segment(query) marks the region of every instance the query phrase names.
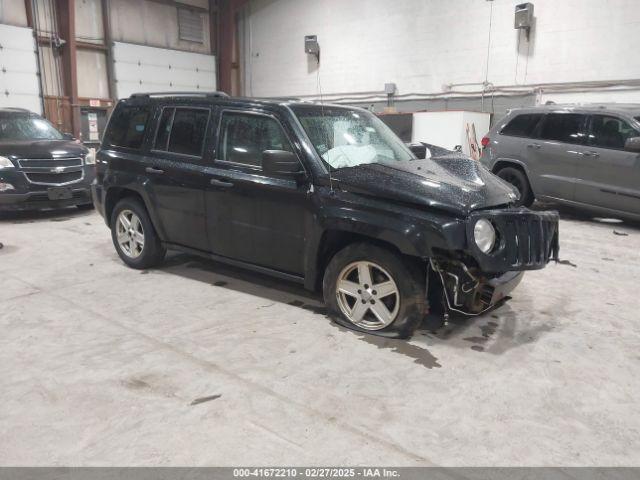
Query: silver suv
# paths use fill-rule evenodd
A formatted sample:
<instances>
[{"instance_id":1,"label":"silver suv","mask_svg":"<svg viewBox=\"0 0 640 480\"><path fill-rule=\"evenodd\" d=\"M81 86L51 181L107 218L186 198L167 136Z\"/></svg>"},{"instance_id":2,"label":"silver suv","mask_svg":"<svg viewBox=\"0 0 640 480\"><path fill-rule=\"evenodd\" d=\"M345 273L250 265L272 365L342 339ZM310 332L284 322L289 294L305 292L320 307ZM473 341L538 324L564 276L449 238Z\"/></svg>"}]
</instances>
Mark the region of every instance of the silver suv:
<instances>
[{"instance_id":1,"label":"silver suv","mask_svg":"<svg viewBox=\"0 0 640 480\"><path fill-rule=\"evenodd\" d=\"M587 208L599 212L640 219L640 105L598 104L577 106L551 105L511 110L482 140L483 150L481 162L498 176L515 186L520 193L520 205L530 206L535 199L554 201Z\"/></svg>"}]
</instances>

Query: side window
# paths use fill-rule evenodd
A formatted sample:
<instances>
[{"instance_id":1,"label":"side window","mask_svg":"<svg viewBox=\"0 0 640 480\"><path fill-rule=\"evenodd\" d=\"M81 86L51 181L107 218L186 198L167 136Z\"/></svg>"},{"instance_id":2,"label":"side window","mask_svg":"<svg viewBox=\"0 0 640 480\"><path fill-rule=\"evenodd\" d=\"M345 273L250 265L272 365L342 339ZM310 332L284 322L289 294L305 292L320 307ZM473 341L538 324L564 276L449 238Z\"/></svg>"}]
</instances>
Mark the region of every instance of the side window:
<instances>
[{"instance_id":1,"label":"side window","mask_svg":"<svg viewBox=\"0 0 640 480\"><path fill-rule=\"evenodd\" d=\"M135 149L141 148L144 138L150 114L150 106L123 106L116 109L109 123L109 128L105 140L105 145Z\"/></svg>"},{"instance_id":2,"label":"side window","mask_svg":"<svg viewBox=\"0 0 640 480\"><path fill-rule=\"evenodd\" d=\"M512 119L500 132L503 135L522 137L531 137L543 116L542 114L521 114Z\"/></svg>"},{"instance_id":3,"label":"side window","mask_svg":"<svg viewBox=\"0 0 640 480\"><path fill-rule=\"evenodd\" d=\"M279 123L274 119L270 117L259 115L225 112L222 116L220 128L218 159L221 160L253 166L261 166L262 152L266 150L280 150L293 151Z\"/></svg>"},{"instance_id":4,"label":"side window","mask_svg":"<svg viewBox=\"0 0 640 480\"><path fill-rule=\"evenodd\" d=\"M584 119L584 115L580 114L564 113L552 113L546 115L541 129L540 138L546 140L550 140L574 144L578 144L582 143L585 135L583 131Z\"/></svg>"},{"instance_id":5,"label":"side window","mask_svg":"<svg viewBox=\"0 0 640 480\"><path fill-rule=\"evenodd\" d=\"M603 115L595 115L592 117L591 130L588 139L588 144L595 147L618 149L623 149L628 138L640 136L638 132L625 121L616 117Z\"/></svg>"},{"instance_id":6,"label":"side window","mask_svg":"<svg viewBox=\"0 0 640 480\"><path fill-rule=\"evenodd\" d=\"M203 150L206 131L209 114L209 110L201 109L176 108L171 128L171 132L169 137L168 150L170 152L194 156L201 156Z\"/></svg>"}]
</instances>

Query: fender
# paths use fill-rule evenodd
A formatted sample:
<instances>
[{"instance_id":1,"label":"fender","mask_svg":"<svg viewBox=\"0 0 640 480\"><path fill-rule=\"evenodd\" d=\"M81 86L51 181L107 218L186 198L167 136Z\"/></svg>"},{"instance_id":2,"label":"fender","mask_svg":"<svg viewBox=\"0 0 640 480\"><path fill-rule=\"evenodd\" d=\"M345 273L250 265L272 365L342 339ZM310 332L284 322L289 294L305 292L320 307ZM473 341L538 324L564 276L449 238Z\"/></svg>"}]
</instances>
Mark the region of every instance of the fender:
<instances>
[{"instance_id":1,"label":"fender","mask_svg":"<svg viewBox=\"0 0 640 480\"><path fill-rule=\"evenodd\" d=\"M363 198L359 199L359 210L349 206L352 194L345 192L331 192L317 192L322 198L319 203L325 205L317 210L316 215L308 218L306 227L307 237L305 245L305 288L315 289L322 264L323 243L328 232L354 234L361 238L367 238L391 245L403 254L426 259L432 255L433 249L462 250L466 247L465 220L430 211L413 210L415 216L407 216L408 211L406 206L401 208L402 213L394 211L396 206L385 202L375 201L375 208L363 209Z\"/></svg>"},{"instance_id":2,"label":"fender","mask_svg":"<svg viewBox=\"0 0 640 480\"><path fill-rule=\"evenodd\" d=\"M135 193L141 198L148 213L152 223L161 241L165 242L167 237L166 234L154 208L153 207L152 194L150 182L147 177L140 175L131 175L118 171L110 171L104 178L103 182L105 199L105 212L108 209L107 202L111 191L118 190L118 199L124 196L123 192L131 192ZM110 219L105 214L105 221L109 227ZM109 207L113 208L118 201L117 200Z\"/></svg>"}]
</instances>

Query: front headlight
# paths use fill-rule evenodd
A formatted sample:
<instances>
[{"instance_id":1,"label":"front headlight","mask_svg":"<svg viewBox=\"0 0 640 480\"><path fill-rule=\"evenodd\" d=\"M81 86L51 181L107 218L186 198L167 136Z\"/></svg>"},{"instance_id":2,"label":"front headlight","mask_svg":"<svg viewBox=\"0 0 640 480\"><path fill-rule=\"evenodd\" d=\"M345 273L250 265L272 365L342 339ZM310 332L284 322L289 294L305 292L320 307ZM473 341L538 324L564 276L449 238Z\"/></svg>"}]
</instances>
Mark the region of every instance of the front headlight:
<instances>
[{"instance_id":1,"label":"front headlight","mask_svg":"<svg viewBox=\"0 0 640 480\"><path fill-rule=\"evenodd\" d=\"M92 165L96 163L96 149L94 148L89 148L89 151L85 158L85 164L88 165Z\"/></svg>"},{"instance_id":2,"label":"front headlight","mask_svg":"<svg viewBox=\"0 0 640 480\"><path fill-rule=\"evenodd\" d=\"M484 253L489 253L494 247L496 239L496 232L491 222L485 219L479 219L474 226L474 240L479 249Z\"/></svg>"},{"instance_id":3,"label":"front headlight","mask_svg":"<svg viewBox=\"0 0 640 480\"><path fill-rule=\"evenodd\" d=\"M13 164L10 159L6 158L7 157L0 156L0 170L5 169L11 168L15 168Z\"/></svg>"}]
</instances>

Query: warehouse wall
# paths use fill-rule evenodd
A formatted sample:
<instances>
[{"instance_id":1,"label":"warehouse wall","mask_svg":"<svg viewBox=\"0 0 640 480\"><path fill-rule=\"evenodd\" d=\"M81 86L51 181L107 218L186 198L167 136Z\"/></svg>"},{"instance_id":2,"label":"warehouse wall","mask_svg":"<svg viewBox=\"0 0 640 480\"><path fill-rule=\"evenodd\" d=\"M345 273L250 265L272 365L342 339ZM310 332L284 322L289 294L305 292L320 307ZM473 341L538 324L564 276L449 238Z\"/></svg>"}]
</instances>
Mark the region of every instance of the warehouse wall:
<instances>
[{"instance_id":1,"label":"warehouse wall","mask_svg":"<svg viewBox=\"0 0 640 480\"><path fill-rule=\"evenodd\" d=\"M27 26L27 18L25 4L23 1L11 0L0 0L0 23L15 26Z\"/></svg>"},{"instance_id":2,"label":"warehouse wall","mask_svg":"<svg viewBox=\"0 0 640 480\"><path fill-rule=\"evenodd\" d=\"M180 40L177 19L177 6L149 0L110 0L111 10L111 21L112 37L114 41L138 44L162 48L174 49L207 54L211 54L211 47L209 27L209 14L203 11L204 33L204 42L200 43ZM208 0L190 0L180 2L204 9L208 9Z\"/></svg>"},{"instance_id":3,"label":"warehouse wall","mask_svg":"<svg viewBox=\"0 0 640 480\"><path fill-rule=\"evenodd\" d=\"M245 87L246 93L261 96L318 95L319 89L318 73L314 63L303 51L303 35L317 34L321 49L320 85L324 94L381 91L385 82L396 82L400 93L442 93L444 84L488 81L497 86L600 80L640 79L640 63L635 62L637 46L640 42L640 9L636 0L534 0L536 21L530 44L514 27L514 6L521 0L411 0L351 2L340 0L251 0L246 10L243 28ZM629 92L597 92L573 94L558 94L549 89L537 92L537 100L609 100L640 101L640 92L637 88ZM458 87L462 90L480 90L479 86ZM492 24L488 50L490 14Z\"/></svg>"}]
</instances>

